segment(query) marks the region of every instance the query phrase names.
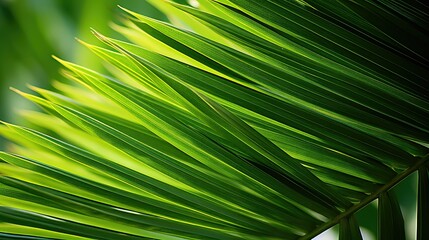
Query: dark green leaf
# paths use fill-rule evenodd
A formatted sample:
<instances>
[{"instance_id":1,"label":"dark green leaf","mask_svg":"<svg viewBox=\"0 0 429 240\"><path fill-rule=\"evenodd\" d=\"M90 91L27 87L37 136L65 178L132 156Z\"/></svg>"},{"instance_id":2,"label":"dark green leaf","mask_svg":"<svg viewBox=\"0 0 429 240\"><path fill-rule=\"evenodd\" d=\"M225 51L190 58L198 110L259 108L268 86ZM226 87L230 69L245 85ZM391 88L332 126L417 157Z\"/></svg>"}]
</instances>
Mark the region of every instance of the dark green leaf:
<instances>
[{"instance_id":1,"label":"dark green leaf","mask_svg":"<svg viewBox=\"0 0 429 240\"><path fill-rule=\"evenodd\" d=\"M394 239L401 240L405 240L405 229L404 222L402 214L400 207L396 198L392 192L385 192L380 195L379 199L378 212L378 238L376 239L383 240L389 240Z\"/></svg>"},{"instance_id":2,"label":"dark green leaf","mask_svg":"<svg viewBox=\"0 0 429 240\"><path fill-rule=\"evenodd\" d=\"M429 187L428 170L427 166L421 166L418 171L419 176L418 191L418 197L417 220L417 239L420 240L429 239L429 227L428 229L429 223Z\"/></svg>"}]
</instances>

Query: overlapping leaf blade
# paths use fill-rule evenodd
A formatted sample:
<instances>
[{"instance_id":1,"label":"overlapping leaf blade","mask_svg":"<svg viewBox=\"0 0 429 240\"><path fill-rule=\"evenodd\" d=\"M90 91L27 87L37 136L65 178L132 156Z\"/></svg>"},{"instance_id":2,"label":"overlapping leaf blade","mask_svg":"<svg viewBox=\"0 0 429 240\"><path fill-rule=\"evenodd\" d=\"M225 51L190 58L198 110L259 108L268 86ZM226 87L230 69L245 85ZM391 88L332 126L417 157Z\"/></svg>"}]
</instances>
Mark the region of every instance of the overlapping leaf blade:
<instances>
[{"instance_id":1,"label":"overlapping leaf blade","mask_svg":"<svg viewBox=\"0 0 429 240\"><path fill-rule=\"evenodd\" d=\"M428 167L422 166L418 171L419 176L418 195L418 200L417 227L417 239L419 240L424 239L429 237L429 231L427 227L426 227L429 223L429 205L427 204L429 201L429 186L428 171Z\"/></svg>"},{"instance_id":2,"label":"overlapping leaf blade","mask_svg":"<svg viewBox=\"0 0 429 240\"><path fill-rule=\"evenodd\" d=\"M385 192L381 194L379 199L378 220L378 239L382 240L393 239L399 239L397 240L405 239L405 235L404 222L401 210L398 202L396 198L393 194L389 192Z\"/></svg>"},{"instance_id":3,"label":"overlapping leaf blade","mask_svg":"<svg viewBox=\"0 0 429 240\"><path fill-rule=\"evenodd\" d=\"M340 223L340 229L339 236L339 240L362 240L362 237L360 231L359 226L356 221L356 220L353 216L349 218L343 218Z\"/></svg>"}]
</instances>

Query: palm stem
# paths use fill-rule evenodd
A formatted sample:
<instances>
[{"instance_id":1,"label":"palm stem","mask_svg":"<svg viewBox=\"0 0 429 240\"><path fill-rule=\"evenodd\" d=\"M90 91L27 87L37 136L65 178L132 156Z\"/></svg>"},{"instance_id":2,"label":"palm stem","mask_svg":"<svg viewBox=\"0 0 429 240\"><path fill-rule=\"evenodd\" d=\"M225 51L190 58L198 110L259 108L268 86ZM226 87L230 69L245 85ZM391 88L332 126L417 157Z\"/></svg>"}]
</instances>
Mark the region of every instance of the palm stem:
<instances>
[{"instance_id":1,"label":"palm stem","mask_svg":"<svg viewBox=\"0 0 429 240\"><path fill-rule=\"evenodd\" d=\"M427 163L429 159L429 153L419 160L412 166L400 174L399 174L390 181L384 185L376 191L370 195L357 204L354 205L344 212L338 215L334 218L315 229L311 232L303 236L298 240L309 240L333 226L339 223L342 219L347 217L353 214L357 211L361 209L371 202L379 197L379 195L389 190L393 187L411 174L418 170L421 166Z\"/></svg>"}]
</instances>

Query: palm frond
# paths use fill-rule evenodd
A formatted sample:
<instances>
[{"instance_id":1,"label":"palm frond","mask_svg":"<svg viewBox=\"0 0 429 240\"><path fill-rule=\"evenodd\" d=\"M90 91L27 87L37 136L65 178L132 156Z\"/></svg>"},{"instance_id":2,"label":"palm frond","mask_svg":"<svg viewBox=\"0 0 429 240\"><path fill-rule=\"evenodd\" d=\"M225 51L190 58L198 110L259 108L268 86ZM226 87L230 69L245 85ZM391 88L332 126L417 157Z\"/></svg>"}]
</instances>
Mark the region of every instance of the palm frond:
<instances>
[{"instance_id":1,"label":"palm frond","mask_svg":"<svg viewBox=\"0 0 429 240\"><path fill-rule=\"evenodd\" d=\"M414 172L419 171L419 205L418 238L425 239L428 210L428 181L427 172L429 132L428 80L429 53L423 47L429 43L425 5L420 3L381 1L299 1L199 0L198 8L166 1L150 0L152 4L173 18L173 25L124 9L126 18L111 27L128 38L128 42L112 39L93 29L94 35L107 46L101 47L79 41L101 59L108 73L103 74L55 57L64 67L62 73L68 81L54 82L55 91L31 87L35 95L14 90L40 107L47 113L24 112L23 116L31 124L31 128L5 123L0 128L1 133L15 143L12 153L0 153L0 202L1 232L5 235L22 235L66 239L309 239L336 224L340 224L340 239L362 239L354 213L375 199L379 200L379 239L405 238L404 225L399 205L390 188Z\"/></svg>"}]
</instances>

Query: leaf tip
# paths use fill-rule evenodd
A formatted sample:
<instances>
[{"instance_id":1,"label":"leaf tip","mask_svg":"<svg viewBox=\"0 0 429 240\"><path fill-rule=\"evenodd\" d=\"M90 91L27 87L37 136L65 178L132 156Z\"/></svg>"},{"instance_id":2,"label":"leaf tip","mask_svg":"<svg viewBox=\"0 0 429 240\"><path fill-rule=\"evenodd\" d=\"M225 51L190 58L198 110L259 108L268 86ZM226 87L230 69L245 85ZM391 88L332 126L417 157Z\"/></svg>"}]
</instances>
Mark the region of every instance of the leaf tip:
<instances>
[{"instance_id":1,"label":"leaf tip","mask_svg":"<svg viewBox=\"0 0 429 240\"><path fill-rule=\"evenodd\" d=\"M76 37L75 40L79 43L85 46L85 47L89 47L90 49L91 45L90 44Z\"/></svg>"},{"instance_id":2,"label":"leaf tip","mask_svg":"<svg viewBox=\"0 0 429 240\"><path fill-rule=\"evenodd\" d=\"M52 58L58 62L62 64L66 63L65 62L65 61L54 55L51 55Z\"/></svg>"},{"instance_id":3,"label":"leaf tip","mask_svg":"<svg viewBox=\"0 0 429 240\"><path fill-rule=\"evenodd\" d=\"M24 92L13 87L9 87L10 90L22 96L23 96L27 93L24 93Z\"/></svg>"},{"instance_id":4,"label":"leaf tip","mask_svg":"<svg viewBox=\"0 0 429 240\"><path fill-rule=\"evenodd\" d=\"M30 89L36 92L37 92L41 89L37 87L32 85L27 84L26 86Z\"/></svg>"}]
</instances>

